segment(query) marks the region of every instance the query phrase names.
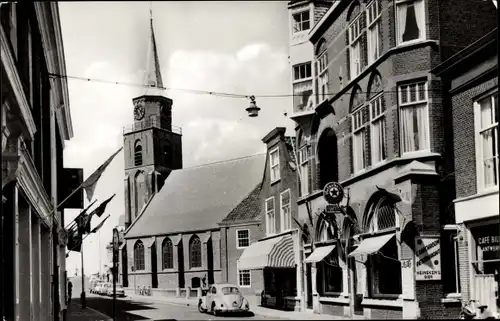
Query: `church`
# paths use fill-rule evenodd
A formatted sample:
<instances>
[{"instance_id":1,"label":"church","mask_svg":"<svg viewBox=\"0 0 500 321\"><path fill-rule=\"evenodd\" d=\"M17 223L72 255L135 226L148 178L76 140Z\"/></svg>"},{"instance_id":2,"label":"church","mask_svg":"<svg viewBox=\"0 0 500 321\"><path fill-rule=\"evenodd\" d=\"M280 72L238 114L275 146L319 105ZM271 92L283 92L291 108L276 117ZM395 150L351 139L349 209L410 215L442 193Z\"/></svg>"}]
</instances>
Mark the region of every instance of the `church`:
<instances>
[{"instance_id":1,"label":"church","mask_svg":"<svg viewBox=\"0 0 500 321\"><path fill-rule=\"evenodd\" d=\"M140 287L151 286L153 293L170 291L179 295L181 291L198 288L205 283L222 282L225 257L221 250L221 236L219 223L249 195L262 182L266 160L266 153L183 169L182 154L182 130L172 125L172 111L173 101L164 94L162 78L153 27L151 18L151 35L145 82L145 90L141 96L133 99L134 123L123 129L125 166L124 188L125 196L125 232L119 255L119 281L129 293Z\"/></svg>"}]
</instances>

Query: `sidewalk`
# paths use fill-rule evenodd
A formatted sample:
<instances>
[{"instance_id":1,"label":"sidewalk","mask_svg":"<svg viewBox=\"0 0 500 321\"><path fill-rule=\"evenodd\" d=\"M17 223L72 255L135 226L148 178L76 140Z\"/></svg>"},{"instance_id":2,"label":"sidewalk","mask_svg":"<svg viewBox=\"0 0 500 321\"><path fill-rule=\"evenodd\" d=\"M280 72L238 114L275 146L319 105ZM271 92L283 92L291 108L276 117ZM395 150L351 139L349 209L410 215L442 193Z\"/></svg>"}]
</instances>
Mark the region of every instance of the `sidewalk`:
<instances>
[{"instance_id":1,"label":"sidewalk","mask_svg":"<svg viewBox=\"0 0 500 321\"><path fill-rule=\"evenodd\" d=\"M250 309L254 314L267 317L283 319L290 319L294 320L298 319L321 320L350 320L352 318L336 316L325 314L317 314L310 312L283 311L263 307L253 304L255 305L251 305ZM170 303L178 305L191 306L189 307L197 308L198 299L194 297L187 299L188 298L172 297L157 297L137 295L133 294L134 295L127 295L127 299L142 301L152 301Z\"/></svg>"},{"instance_id":2,"label":"sidewalk","mask_svg":"<svg viewBox=\"0 0 500 321\"><path fill-rule=\"evenodd\" d=\"M73 300L68 306L66 317L66 321L112 321L112 318L105 315L87 306L86 309L82 309L81 305Z\"/></svg>"}]
</instances>

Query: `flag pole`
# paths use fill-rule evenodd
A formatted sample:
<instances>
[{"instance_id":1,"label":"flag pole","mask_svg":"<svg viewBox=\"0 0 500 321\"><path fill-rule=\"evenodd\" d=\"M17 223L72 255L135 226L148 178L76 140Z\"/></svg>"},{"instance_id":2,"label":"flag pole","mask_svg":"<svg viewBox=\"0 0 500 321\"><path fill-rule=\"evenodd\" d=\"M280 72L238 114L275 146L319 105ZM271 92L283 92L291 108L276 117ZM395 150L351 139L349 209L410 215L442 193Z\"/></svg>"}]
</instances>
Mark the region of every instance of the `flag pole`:
<instances>
[{"instance_id":1,"label":"flag pole","mask_svg":"<svg viewBox=\"0 0 500 321\"><path fill-rule=\"evenodd\" d=\"M86 309L86 301L85 292L84 273L84 257L83 244L83 240L82 238L81 251L81 267L82 275L81 279L82 285L81 299L81 303L82 309Z\"/></svg>"}]
</instances>

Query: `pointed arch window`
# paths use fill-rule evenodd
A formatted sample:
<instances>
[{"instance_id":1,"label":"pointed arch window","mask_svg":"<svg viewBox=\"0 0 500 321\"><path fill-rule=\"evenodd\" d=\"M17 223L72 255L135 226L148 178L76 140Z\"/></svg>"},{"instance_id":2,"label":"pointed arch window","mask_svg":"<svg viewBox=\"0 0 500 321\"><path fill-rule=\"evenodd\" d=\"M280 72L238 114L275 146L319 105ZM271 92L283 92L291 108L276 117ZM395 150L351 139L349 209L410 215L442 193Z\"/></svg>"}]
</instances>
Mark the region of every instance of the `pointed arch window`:
<instances>
[{"instance_id":1,"label":"pointed arch window","mask_svg":"<svg viewBox=\"0 0 500 321\"><path fill-rule=\"evenodd\" d=\"M194 235L191 239L189 245L190 263L190 267L193 268L201 267L202 266L201 257L201 242L198 236Z\"/></svg>"},{"instance_id":2,"label":"pointed arch window","mask_svg":"<svg viewBox=\"0 0 500 321\"><path fill-rule=\"evenodd\" d=\"M135 243L134 248L134 263L135 271L145 270L145 255L144 244L139 240Z\"/></svg>"},{"instance_id":3,"label":"pointed arch window","mask_svg":"<svg viewBox=\"0 0 500 321\"><path fill-rule=\"evenodd\" d=\"M370 130L371 165L377 164L383 161L387 157L386 152L386 135L385 109L385 105L383 92L383 87L380 75L376 72L372 77L368 90L369 96L369 108Z\"/></svg>"},{"instance_id":4,"label":"pointed arch window","mask_svg":"<svg viewBox=\"0 0 500 321\"><path fill-rule=\"evenodd\" d=\"M174 264L173 263L173 244L171 240L167 237L163 242L162 246L163 262L163 269L172 269Z\"/></svg>"},{"instance_id":5,"label":"pointed arch window","mask_svg":"<svg viewBox=\"0 0 500 321\"><path fill-rule=\"evenodd\" d=\"M139 140L137 140L134 145L134 166L141 166L143 163L143 159L142 150L143 152L141 141Z\"/></svg>"}]
</instances>

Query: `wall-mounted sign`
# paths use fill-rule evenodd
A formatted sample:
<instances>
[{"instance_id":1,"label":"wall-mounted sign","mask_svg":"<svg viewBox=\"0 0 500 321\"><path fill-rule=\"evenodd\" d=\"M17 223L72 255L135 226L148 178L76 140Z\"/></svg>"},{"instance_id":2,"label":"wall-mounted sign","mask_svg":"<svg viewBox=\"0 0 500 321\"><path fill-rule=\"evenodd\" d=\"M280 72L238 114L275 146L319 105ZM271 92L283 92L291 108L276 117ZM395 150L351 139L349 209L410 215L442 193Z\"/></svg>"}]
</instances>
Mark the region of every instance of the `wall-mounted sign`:
<instances>
[{"instance_id":1,"label":"wall-mounted sign","mask_svg":"<svg viewBox=\"0 0 500 321\"><path fill-rule=\"evenodd\" d=\"M483 252L499 252L500 250L500 236L496 235L485 235L487 236L478 237L477 243L480 248L481 248Z\"/></svg>"},{"instance_id":2,"label":"wall-mounted sign","mask_svg":"<svg viewBox=\"0 0 500 321\"><path fill-rule=\"evenodd\" d=\"M323 190L323 195L326 201L330 204L337 204L341 202L344 196L344 191L342 187L339 183L335 182L331 182L326 184Z\"/></svg>"},{"instance_id":3,"label":"wall-mounted sign","mask_svg":"<svg viewBox=\"0 0 500 321\"><path fill-rule=\"evenodd\" d=\"M415 262L415 277L417 281L441 280L441 267L440 244L440 239L437 237L416 237L415 256L416 257Z\"/></svg>"}]
</instances>

